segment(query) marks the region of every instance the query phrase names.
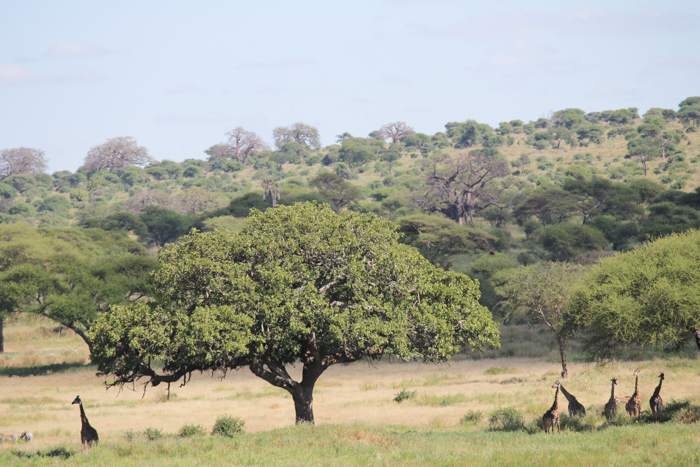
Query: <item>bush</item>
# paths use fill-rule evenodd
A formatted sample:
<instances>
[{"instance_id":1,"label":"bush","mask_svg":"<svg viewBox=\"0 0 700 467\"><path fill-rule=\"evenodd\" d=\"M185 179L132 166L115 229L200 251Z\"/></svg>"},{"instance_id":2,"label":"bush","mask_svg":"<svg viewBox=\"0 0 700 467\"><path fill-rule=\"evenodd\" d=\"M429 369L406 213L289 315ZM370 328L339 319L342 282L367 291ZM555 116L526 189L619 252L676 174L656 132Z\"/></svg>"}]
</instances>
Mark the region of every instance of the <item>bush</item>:
<instances>
[{"instance_id":1,"label":"bush","mask_svg":"<svg viewBox=\"0 0 700 467\"><path fill-rule=\"evenodd\" d=\"M218 417L212 430L211 434L220 436L233 437L236 435L244 433L245 421L239 418L226 415Z\"/></svg>"},{"instance_id":2,"label":"bush","mask_svg":"<svg viewBox=\"0 0 700 467\"><path fill-rule=\"evenodd\" d=\"M148 440L153 441L163 437L163 434L161 430L154 428L150 428L150 427L145 430L144 429L144 434Z\"/></svg>"},{"instance_id":3,"label":"bush","mask_svg":"<svg viewBox=\"0 0 700 467\"><path fill-rule=\"evenodd\" d=\"M462 424L478 423L483 419L483 415L482 412L478 411L469 411L462 416L459 423Z\"/></svg>"},{"instance_id":4,"label":"bush","mask_svg":"<svg viewBox=\"0 0 700 467\"><path fill-rule=\"evenodd\" d=\"M402 389L396 396L393 400L397 402L397 403L401 403L402 401L416 397L416 391L410 391L406 389Z\"/></svg>"},{"instance_id":5,"label":"bush","mask_svg":"<svg viewBox=\"0 0 700 467\"><path fill-rule=\"evenodd\" d=\"M191 437L202 436L206 434L204 428L200 425L184 425L180 428L179 435L181 437Z\"/></svg>"},{"instance_id":6,"label":"bush","mask_svg":"<svg viewBox=\"0 0 700 467\"><path fill-rule=\"evenodd\" d=\"M513 407L507 407L505 408L500 408L492 411L489 417L489 421L492 431L501 431L510 432L524 430L525 428L523 417L519 411Z\"/></svg>"}]
</instances>

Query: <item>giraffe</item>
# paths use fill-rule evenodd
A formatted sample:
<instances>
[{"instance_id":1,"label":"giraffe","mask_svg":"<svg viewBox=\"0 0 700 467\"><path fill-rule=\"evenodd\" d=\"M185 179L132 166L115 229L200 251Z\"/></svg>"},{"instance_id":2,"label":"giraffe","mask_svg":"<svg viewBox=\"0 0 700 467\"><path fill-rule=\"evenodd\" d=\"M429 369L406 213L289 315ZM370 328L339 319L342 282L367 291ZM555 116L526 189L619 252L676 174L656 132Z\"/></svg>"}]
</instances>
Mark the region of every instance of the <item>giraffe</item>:
<instances>
[{"instance_id":1,"label":"giraffe","mask_svg":"<svg viewBox=\"0 0 700 467\"><path fill-rule=\"evenodd\" d=\"M561 387L559 381L556 381L552 388L556 388L555 397L554 402L550 409L543 415L543 422L545 430L545 433L554 433L554 429L555 423L560 434L559 412L558 397L559 391Z\"/></svg>"},{"instance_id":2,"label":"giraffe","mask_svg":"<svg viewBox=\"0 0 700 467\"><path fill-rule=\"evenodd\" d=\"M638 369L634 371L635 379L635 391L626 404L626 410L628 414L632 417L639 417L641 410L641 400L638 389L638 379L639 371Z\"/></svg>"},{"instance_id":3,"label":"giraffe","mask_svg":"<svg viewBox=\"0 0 700 467\"><path fill-rule=\"evenodd\" d=\"M81 431L81 440L84 448L90 448L93 444L97 444L99 440L97 431L90 425L86 416L84 409L83 404L79 396L76 397L72 404L79 404L80 408L81 424L82 424Z\"/></svg>"},{"instance_id":4,"label":"giraffe","mask_svg":"<svg viewBox=\"0 0 700 467\"><path fill-rule=\"evenodd\" d=\"M617 413L617 401L614 394L615 385L617 384L617 378L612 378L611 396L609 400L605 405L604 409L604 413L605 417L609 420L615 417Z\"/></svg>"},{"instance_id":5,"label":"giraffe","mask_svg":"<svg viewBox=\"0 0 700 467\"><path fill-rule=\"evenodd\" d=\"M655 421L659 421L660 417L660 413L663 406L663 401L660 395L660 392L664 378L664 372L659 375L660 380L659 383L650 399L650 405L652 413L654 416Z\"/></svg>"},{"instance_id":6,"label":"giraffe","mask_svg":"<svg viewBox=\"0 0 700 467\"><path fill-rule=\"evenodd\" d=\"M24 440L28 443L31 442L33 438L33 434L30 432L22 431L19 437L21 439L26 439Z\"/></svg>"},{"instance_id":7,"label":"giraffe","mask_svg":"<svg viewBox=\"0 0 700 467\"><path fill-rule=\"evenodd\" d=\"M567 391L565 389L561 384L560 386L561 392L566 398L568 402L568 408L569 416L573 417L576 416L585 416L586 412L585 408L582 404L577 401L576 397L575 397Z\"/></svg>"}]
</instances>

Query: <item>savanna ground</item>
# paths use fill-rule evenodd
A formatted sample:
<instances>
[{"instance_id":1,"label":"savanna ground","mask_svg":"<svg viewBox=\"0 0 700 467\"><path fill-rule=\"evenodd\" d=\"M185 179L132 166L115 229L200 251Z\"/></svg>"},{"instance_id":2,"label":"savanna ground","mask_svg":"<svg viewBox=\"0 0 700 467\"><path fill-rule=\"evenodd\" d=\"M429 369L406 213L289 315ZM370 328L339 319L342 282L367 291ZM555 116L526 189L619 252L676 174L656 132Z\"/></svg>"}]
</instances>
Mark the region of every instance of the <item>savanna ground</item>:
<instances>
[{"instance_id":1,"label":"savanna ground","mask_svg":"<svg viewBox=\"0 0 700 467\"><path fill-rule=\"evenodd\" d=\"M573 362L565 386L587 407L588 417L575 423L562 417L562 435L545 435L541 428L541 415L553 404L553 384L559 377L560 366L546 334L522 328L504 328L504 346L512 349L505 354L525 355L531 358L458 358L446 365L380 362L331 367L317 383L314 404L316 426L295 427L293 403L288 394L253 376L247 369L229 373L224 380L221 375L195 374L186 386L172 385L169 400L166 387L149 388L144 394L142 387L105 390L105 377L96 377L94 366L88 366L87 348L77 336L56 332L54 324L27 316L12 319L6 326L6 353L0 357L0 434L34 432L33 442L0 443L0 464L179 465L205 464L268 465L473 465L488 463L502 465L582 465L636 463L672 465L699 465L700 457L700 360L681 356L603 365ZM640 388L644 412L640 422L631 422L620 403L615 423L607 423L600 415L610 395L610 378L618 377L617 396L630 396L634 389L633 369L640 368ZM70 404L78 393L84 402L87 416L100 435L100 445L86 453L81 452L79 408ZM245 433L232 438L209 436L217 417L227 414L245 421ZM667 407L662 424L650 423L648 400L657 384L660 371L666 374L662 395ZM489 421L495 409L515 408L507 420ZM185 437L178 436L185 427L196 433L199 426L204 435ZM521 415L525 429L502 431L510 423L519 424ZM401 403L394 401L401 394L405 398ZM563 413L567 403L561 396Z\"/></svg>"}]
</instances>

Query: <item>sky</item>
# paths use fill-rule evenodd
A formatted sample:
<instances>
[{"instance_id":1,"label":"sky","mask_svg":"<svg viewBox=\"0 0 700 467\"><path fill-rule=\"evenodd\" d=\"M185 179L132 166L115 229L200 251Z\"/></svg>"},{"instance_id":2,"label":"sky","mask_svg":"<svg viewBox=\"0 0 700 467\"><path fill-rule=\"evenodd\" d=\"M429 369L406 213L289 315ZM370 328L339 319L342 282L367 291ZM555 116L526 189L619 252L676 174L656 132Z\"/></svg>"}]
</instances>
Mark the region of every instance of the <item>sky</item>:
<instances>
[{"instance_id":1,"label":"sky","mask_svg":"<svg viewBox=\"0 0 700 467\"><path fill-rule=\"evenodd\" d=\"M273 128L301 122L318 128L323 146L336 143L337 136L346 132L363 137L389 122L404 121L420 133L432 134L444 130L444 124L472 119L492 125L516 119L527 122L573 106L588 112L637 107L642 114L651 107L676 109L683 98L700 95L700 3L696 0L517 1L427 0L318 0L83 1L0 0L0 148L31 147L45 151L49 172L78 169L91 148L117 136L131 136L157 160L205 159L204 150L227 139L226 132L239 126L256 133L271 146Z\"/></svg>"}]
</instances>

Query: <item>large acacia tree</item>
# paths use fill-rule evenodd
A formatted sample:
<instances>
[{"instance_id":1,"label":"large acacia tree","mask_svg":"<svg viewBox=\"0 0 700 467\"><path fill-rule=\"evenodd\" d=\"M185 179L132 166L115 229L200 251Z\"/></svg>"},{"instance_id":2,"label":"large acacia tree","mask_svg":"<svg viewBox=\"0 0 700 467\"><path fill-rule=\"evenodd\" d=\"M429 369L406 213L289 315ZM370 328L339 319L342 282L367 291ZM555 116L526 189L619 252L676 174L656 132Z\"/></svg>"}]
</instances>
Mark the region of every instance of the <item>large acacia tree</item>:
<instances>
[{"instance_id":1,"label":"large acacia tree","mask_svg":"<svg viewBox=\"0 0 700 467\"><path fill-rule=\"evenodd\" d=\"M610 358L621 345L632 343L668 348L679 347L691 334L700 350L700 231L693 230L682 234L672 235L642 245L634 250L601 260L588 271L581 285L574 290L566 317L566 328L573 330L582 329L584 337L584 347L596 358Z\"/></svg>"},{"instance_id":2,"label":"large acacia tree","mask_svg":"<svg viewBox=\"0 0 700 467\"><path fill-rule=\"evenodd\" d=\"M104 316L91 332L94 342L92 357L101 374L114 375L113 385L129 384L145 377L145 386L184 381L192 371L249 368L251 372L273 385L287 390L293 398L297 423L313 421L313 386L329 366L389 354L399 358L443 362L465 347L482 349L486 344L498 346L499 331L488 310L478 304L478 287L466 276L434 268L414 248L398 243L396 225L374 215L343 211L335 213L329 206L312 203L300 203L252 213L241 233L220 230L206 233L196 232L161 250L159 257L161 268L153 277L162 301L121 307ZM295 381L285 367L295 362L303 366L301 381Z\"/></svg>"},{"instance_id":3,"label":"large acacia tree","mask_svg":"<svg viewBox=\"0 0 700 467\"><path fill-rule=\"evenodd\" d=\"M60 229L37 229L25 224L5 224L0 226L0 349L2 352L2 318L9 313L18 312L34 313L52 320L72 330L91 346L87 333L94 321L111 306L140 298L148 294L149 285L146 279L157 263L140 244L128 238L124 233L82 228Z\"/></svg>"}]
</instances>

